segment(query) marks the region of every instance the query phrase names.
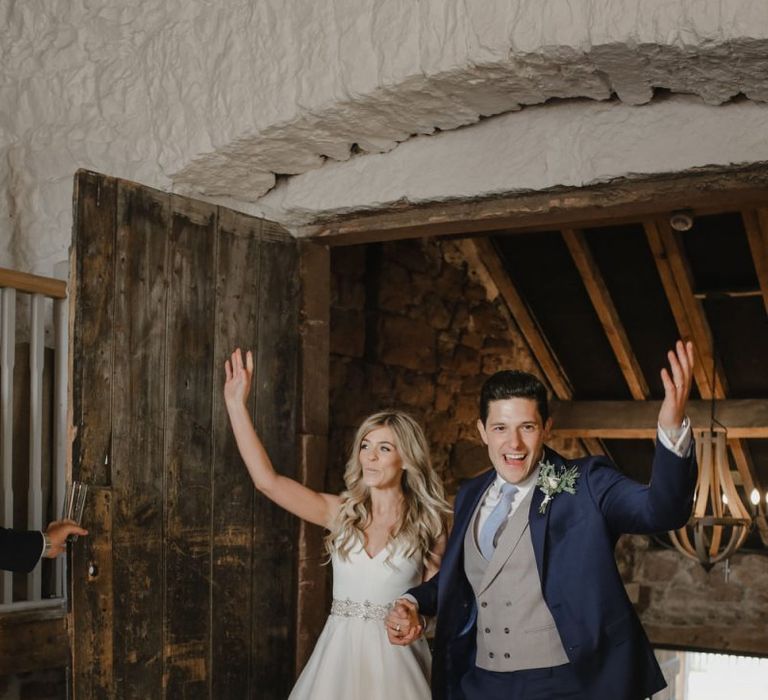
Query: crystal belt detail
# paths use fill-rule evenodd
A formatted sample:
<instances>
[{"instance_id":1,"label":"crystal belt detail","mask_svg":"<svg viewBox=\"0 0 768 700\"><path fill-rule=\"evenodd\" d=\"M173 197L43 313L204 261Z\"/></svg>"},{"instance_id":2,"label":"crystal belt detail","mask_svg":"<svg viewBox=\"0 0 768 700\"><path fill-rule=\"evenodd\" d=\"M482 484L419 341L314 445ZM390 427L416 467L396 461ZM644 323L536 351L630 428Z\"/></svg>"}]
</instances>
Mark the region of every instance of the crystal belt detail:
<instances>
[{"instance_id":1,"label":"crystal belt detail","mask_svg":"<svg viewBox=\"0 0 768 700\"><path fill-rule=\"evenodd\" d=\"M365 601L361 602L348 599L341 600L333 599L330 614L350 618L360 618L366 620L384 620L389 613L391 605L380 605Z\"/></svg>"}]
</instances>

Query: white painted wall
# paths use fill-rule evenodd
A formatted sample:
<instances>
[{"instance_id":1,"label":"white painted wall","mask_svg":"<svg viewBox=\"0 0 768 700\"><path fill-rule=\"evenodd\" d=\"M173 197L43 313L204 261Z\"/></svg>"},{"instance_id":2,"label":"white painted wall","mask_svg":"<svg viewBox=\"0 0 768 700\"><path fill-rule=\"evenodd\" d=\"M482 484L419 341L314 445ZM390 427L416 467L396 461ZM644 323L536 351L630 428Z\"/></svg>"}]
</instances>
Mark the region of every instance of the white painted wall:
<instances>
[{"instance_id":1,"label":"white painted wall","mask_svg":"<svg viewBox=\"0 0 768 700\"><path fill-rule=\"evenodd\" d=\"M698 95L711 106L740 93L761 104L767 97L768 5L764 0L402 0L226 0L4 0L0 6L0 264L51 275L53 264L65 256L70 236L72 176L79 166L185 193L232 197L244 207L272 187L275 173L302 173L349 157L352 144L369 153L386 152L415 135L465 126L457 143L481 127L466 127L482 118L558 98L608 99L613 93L628 106L649 102L654 87ZM576 145L588 162L581 174L553 152L545 181L584 180L617 167L590 153L582 132ZM729 162L755 157L739 134L731 133L718 159ZM538 110L568 118L569 103L558 102ZM651 160L643 167L664 171L669 160L661 153L657 165ZM518 181L497 182L491 184L508 189ZM355 168L369 157L355 157Z\"/></svg>"},{"instance_id":2,"label":"white painted wall","mask_svg":"<svg viewBox=\"0 0 768 700\"><path fill-rule=\"evenodd\" d=\"M355 157L343 163L331 163L283 182L253 205L244 208L252 214L279 219L290 227L308 223L318 217L387 206L402 201L417 203L547 189L558 186L580 187L622 177L679 172L705 166L768 161L768 105L742 101L719 106L705 105L699 97L677 95L642 106L630 106L617 101L605 102L574 100L554 106L544 105L494 117L463 129L415 138L386 153Z\"/></svg>"}]
</instances>

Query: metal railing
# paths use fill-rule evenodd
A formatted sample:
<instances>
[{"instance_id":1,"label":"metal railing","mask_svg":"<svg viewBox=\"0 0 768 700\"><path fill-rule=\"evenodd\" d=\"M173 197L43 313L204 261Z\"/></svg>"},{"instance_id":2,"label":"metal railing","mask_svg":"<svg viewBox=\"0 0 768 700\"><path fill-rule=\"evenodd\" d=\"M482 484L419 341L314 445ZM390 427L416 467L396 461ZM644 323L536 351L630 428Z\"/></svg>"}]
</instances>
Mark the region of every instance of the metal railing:
<instances>
[{"instance_id":1,"label":"metal railing","mask_svg":"<svg viewBox=\"0 0 768 700\"><path fill-rule=\"evenodd\" d=\"M0 268L0 525L7 528L14 527L14 469L24 469L23 465L13 464L14 416L14 372L18 324L17 303L19 295L27 295L29 303L29 443L27 510L26 529L43 530L49 520L60 518L64 499L66 474L68 353L68 305L65 281ZM53 597L43 598L41 565L36 566L27 578L26 599L14 601L13 573L0 571L0 612L18 611L61 605L65 594L65 558L60 556L54 563ZM53 377L53 412L52 435L45 436L43 380L45 365L45 330L48 317L52 321L54 342ZM51 440L52 462L50 514L45 512L43 484L43 440Z\"/></svg>"}]
</instances>

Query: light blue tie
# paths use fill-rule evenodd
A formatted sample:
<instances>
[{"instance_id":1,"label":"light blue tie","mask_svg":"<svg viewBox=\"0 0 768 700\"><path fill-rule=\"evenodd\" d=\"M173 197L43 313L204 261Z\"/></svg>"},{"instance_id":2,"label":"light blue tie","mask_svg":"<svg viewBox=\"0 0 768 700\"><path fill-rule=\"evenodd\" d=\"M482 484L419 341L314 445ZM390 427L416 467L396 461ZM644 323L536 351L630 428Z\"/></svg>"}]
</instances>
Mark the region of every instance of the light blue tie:
<instances>
[{"instance_id":1,"label":"light blue tie","mask_svg":"<svg viewBox=\"0 0 768 700\"><path fill-rule=\"evenodd\" d=\"M519 489L515 486L509 483L505 483L502 487L499 501L483 525L478 538L478 544L481 552L486 560L490 561L496 548L496 541L506 523L515 496Z\"/></svg>"}]
</instances>

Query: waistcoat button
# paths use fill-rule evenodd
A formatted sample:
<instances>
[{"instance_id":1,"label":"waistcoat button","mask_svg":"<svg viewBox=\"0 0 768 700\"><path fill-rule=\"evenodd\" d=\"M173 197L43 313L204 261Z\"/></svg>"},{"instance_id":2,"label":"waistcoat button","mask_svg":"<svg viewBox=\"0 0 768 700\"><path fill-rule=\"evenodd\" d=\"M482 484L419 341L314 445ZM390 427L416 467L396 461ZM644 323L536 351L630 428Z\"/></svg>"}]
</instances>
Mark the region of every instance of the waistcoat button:
<instances>
[{"instance_id":1,"label":"waistcoat button","mask_svg":"<svg viewBox=\"0 0 768 700\"><path fill-rule=\"evenodd\" d=\"M481 601L481 607L485 608L486 606L487 608L487 602L483 601L482 603Z\"/></svg>"},{"instance_id":2,"label":"waistcoat button","mask_svg":"<svg viewBox=\"0 0 768 700\"><path fill-rule=\"evenodd\" d=\"M489 656L490 658L494 658L495 656L496 655L492 652L489 652Z\"/></svg>"},{"instance_id":3,"label":"waistcoat button","mask_svg":"<svg viewBox=\"0 0 768 700\"><path fill-rule=\"evenodd\" d=\"M485 633L487 634L491 632L490 628L485 628Z\"/></svg>"},{"instance_id":4,"label":"waistcoat button","mask_svg":"<svg viewBox=\"0 0 768 700\"><path fill-rule=\"evenodd\" d=\"M511 633L510 632L510 629L508 628L504 628L504 632L507 634Z\"/></svg>"},{"instance_id":5,"label":"waistcoat button","mask_svg":"<svg viewBox=\"0 0 768 700\"><path fill-rule=\"evenodd\" d=\"M509 653L505 653L504 656L505 659L509 659L510 658L510 654Z\"/></svg>"}]
</instances>

